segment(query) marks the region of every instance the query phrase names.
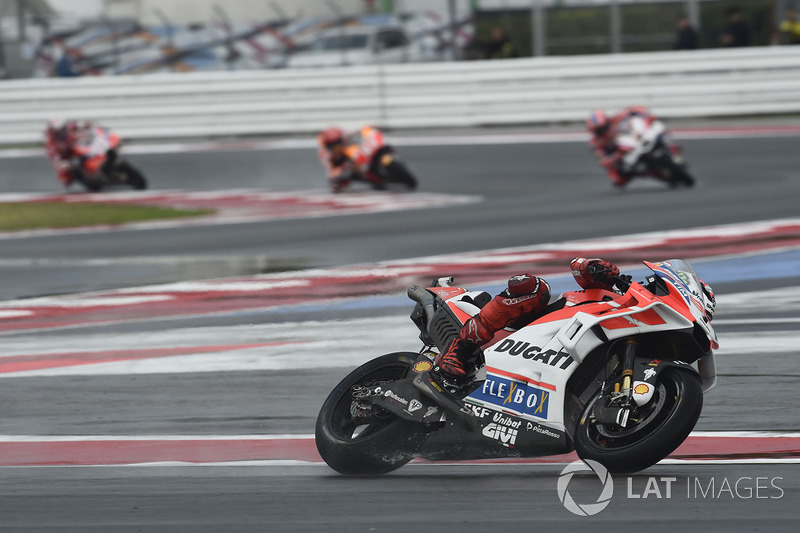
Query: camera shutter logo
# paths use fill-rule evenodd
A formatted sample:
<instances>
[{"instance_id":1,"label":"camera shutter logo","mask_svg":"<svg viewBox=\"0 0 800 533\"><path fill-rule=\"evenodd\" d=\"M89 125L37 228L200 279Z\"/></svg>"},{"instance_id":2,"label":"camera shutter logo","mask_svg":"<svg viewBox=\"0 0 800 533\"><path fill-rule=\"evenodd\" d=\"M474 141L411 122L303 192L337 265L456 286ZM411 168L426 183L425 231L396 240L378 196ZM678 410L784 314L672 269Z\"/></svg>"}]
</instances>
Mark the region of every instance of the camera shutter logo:
<instances>
[{"instance_id":1,"label":"camera shutter logo","mask_svg":"<svg viewBox=\"0 0 800 533\"><path fill-rule=\"evenodd\" d=\"M560 500L567 510L579 516L591 516L600 513L609 504L613 494L613 479L604 466L597 462L592 460L572 462L562 471L558 480L557 487L558 495ZM602 491L595 503L579 504L573 499L568 490L568 486L575 472L580 472L582 471L593 471L599 478L603 485Z\"/></svg>"}]
</instances>

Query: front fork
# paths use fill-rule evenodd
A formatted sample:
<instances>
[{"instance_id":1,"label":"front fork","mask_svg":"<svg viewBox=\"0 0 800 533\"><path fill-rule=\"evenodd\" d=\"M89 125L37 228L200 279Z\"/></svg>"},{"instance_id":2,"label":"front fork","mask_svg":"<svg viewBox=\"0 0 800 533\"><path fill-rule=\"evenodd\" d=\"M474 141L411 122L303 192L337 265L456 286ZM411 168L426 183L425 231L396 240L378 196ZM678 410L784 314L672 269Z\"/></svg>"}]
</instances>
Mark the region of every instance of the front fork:
<instances>
[{"instance_id":1,"label":"front fork","mask_svg":"<svg viewBox=\"0 0 800 533\"><path fill-rule=\"evenodd\" d=\"M595 419L603 423L616 425L625 428L630 420L631 413L638 403L633 400L633 388L634 366L637 350L637 342L633 339L628 339L625 344L622 363L621 381L615 381L607 402L601 402L596 405L593 412Z\"/></svg>"},{"instance_id":2,"label":"front fork","mask_svg":"<svg viewBox=\"0 0 800 533\"><path fill-rule=\"evenodd\" d=\"M615 424L623 428L627 427L632 415L636 416L637 409L646 405L652 400L656 392L658 377L663 370L672 367L679 367L697 372L701 378L704 393L714 385L716 376L713 354L709 354L697 360L698 370L694 369L691 364L682 361L640 357L636 339L627 339L625 343L622 360L621 379L617 379L613 384L613 390L608 393L602 393L607 399L598 401L594 410L595 418L603 423ZM605 382L602 391L608 390Z\"/></svg>"},{"instance_id":3,"label":"front fork","mask_svg":"<svg viewBox=\"0 0 800 533\"><path fill-rule=\"evenodd\" d=\"M623 379L621 388L624 395L629 399L632 397L632 391L633 369L634 361L636 354L636 341L632 339L628 339L625 345L625 349L623 359L623 369L622 373ZM615 392L620 392L616 390L619 383L618 381L615 385Z\"/></svg>"}]
</instances>

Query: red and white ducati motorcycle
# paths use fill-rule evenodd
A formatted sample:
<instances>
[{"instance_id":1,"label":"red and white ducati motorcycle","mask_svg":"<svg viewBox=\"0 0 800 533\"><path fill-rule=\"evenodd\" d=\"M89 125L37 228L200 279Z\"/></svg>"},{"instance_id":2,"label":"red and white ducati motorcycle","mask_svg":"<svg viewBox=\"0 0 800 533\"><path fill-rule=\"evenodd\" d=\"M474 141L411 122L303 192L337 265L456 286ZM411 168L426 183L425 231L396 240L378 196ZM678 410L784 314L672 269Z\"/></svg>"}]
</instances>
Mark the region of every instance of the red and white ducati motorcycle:
<instances>
[{"instance_id":1,"label":"red and white ducati motorcycle","mask_svg":"<svg viewBox=\"0 0 800 533\"><path fill-rule=\"evenodd\" d=\"M137 190L147 189L147 179L139 170L119 155L121 144L121 137L107 128L95 126L83 132L75 142L72 148L74 154L73 169L76 180L88 190L94 192L98 192L109 186L129 186Z\"/></svg>"},{"instance_id":2,"label":"red and white ducati motorcycle","mask_svg":"<svg viewBox=\"0 0 800 533\"><path fill-rule=\"evenodd\" d=\"M618 125L615 141L619 149L623 154L621 164L625 173L632 176L649 176L665 182L673 188L680 185L691 187L695 184L695 179L691 174L676 145L671 141L669 133L663 123L658 120L649 120L640 116L632 116L625 119Z\"/></svg>"},{"instance_id":3,"label":"red and white ducati motorcycle","mask_svg":"<svg viewBox=\"0 0 800 533\"><path fill-rule=\"evenodd\" d=\"M476 315L491 295L449 286L451 280L443 278L428 290L413 285L407 293L417 304L410 318L419 326L424 347L420 353L400 352L380 356L353 371L333 390L321 408L316 425L316 444L325 463L342 474L378 474L395 470L417 456L434 460L563 454L575 450L581 458L596 460L613 472L633 472L648 468L675 450L693 430L702 409L703 393L714 385L716 378L713 350L719 346L711 321L713 306L691 264L678 259L656 263L644 262L654 273L643 283L619 280L623 294L596 289L565 293L536 319L517 330L501 330L471 365L471 378L466 385L449 384L433 373L433 349L444 349L470 316Z\"/></svg>"}]
</instances>

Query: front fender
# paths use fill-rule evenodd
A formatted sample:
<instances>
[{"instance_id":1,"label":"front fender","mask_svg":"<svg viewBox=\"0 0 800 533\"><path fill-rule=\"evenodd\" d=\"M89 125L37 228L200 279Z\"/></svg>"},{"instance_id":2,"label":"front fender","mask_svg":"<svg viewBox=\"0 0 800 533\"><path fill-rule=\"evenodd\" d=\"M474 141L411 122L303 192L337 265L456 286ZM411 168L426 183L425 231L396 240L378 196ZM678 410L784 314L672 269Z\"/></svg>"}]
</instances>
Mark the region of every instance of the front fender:
<instances>
[{"instance_id":1,"label":"front fender","mask_svg":"<svg viewBox=\"0 0 800 533\"><path fill-rule=\"evenodd\" d=\"M677 367L687 369L700 376L697 371L691 364L678 360L667 360L638 357L634 359L633 372L633 398L636 404L640 406L649 402L655 391L655 384L659 376L665 369Z\"/></svg>"}]
</instances>

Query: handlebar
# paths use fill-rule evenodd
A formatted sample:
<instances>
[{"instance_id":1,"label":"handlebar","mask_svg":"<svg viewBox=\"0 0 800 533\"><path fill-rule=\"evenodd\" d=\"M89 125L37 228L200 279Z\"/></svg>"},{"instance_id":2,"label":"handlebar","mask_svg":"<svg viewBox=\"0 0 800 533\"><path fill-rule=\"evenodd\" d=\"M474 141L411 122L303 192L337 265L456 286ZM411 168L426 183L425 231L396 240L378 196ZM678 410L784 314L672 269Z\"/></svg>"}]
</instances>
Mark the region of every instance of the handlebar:
<instances>
[{"instance_id":1,"label":"handlebar","mask_svg":"<svg viewBox=\"0 0 800 533\"><path fill-rule=\"evenodd\" d=\"M628 291L632 283L632 276L628 275L620 275L614 279L614 284L623 294Z\"/></svg>"}]
</instances>

